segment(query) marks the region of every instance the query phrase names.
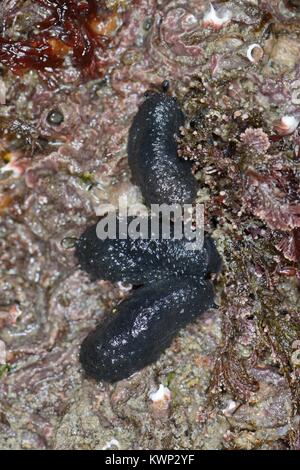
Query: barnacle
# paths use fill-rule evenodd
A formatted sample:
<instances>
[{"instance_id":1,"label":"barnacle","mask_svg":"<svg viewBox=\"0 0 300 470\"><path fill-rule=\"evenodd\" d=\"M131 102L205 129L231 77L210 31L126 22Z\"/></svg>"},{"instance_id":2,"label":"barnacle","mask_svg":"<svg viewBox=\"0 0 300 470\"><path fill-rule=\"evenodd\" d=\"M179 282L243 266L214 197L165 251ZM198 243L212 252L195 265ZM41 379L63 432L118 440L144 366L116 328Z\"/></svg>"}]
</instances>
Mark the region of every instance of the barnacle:
<instances>
[{"instance_id":1,"label":"barnacle","mask_svg":"<svg viewBox=\"0 0 300 470\"><path fill-rule=\"evenodd\" d=\"M297 128L299 124L300 120L300 118L294 116L286 115L287 116L283 116L280 120L276 122L274 126L274 130L280 135L282 136L286 136L292 134Z\"/></svg>"},{"instance_id":2,"label":"barnacle","mask_svg":"<svg viewBox=\"0 0 300 470\"><path fill-rule=\"evenodd\" d=\"M251 44L247 49L247 57L250 62L254 63L258 63L262 58L264 54L264 52L262 48L259 44L255 43L253 44Z\"/></svg>"},{"instance_id":3,"label":"barnacle","mask_svg":"<svg viewBox=\"0 0 300 470\"><path fill-rule=\"evenodd\" d=\"M231 20L232 16L232 15L231 11L227 10L222 13L224 14L218 14L212 4L210 4L210 10L208 11L204 14L203 23L204 27L210 27L213 29L218 30L220 29Z\"/></svg>"},{"instance_id":4,"label":"barnacle","mask_svg":"<svg viewBox=\"0 0 300 470\"><path fill-rule=\"evenodd\" d=\"M168 387L166 387L162 384L161 383L158 389L158 390L149 394L149 397L152 403L151 402L151 407L152 411L155 416L163 418L163 417L168 415L168 413L172 399L172 395L171 392Z\"/></svg>"},{"instance_id":5,"label":"barnacle","mask_svg":"<svg viewBox=\"0 0 300 470\"><path fill-rule=\"evenodd\" d=\"M6 347L4 341L0 340L0 366L1 366L6 363Z\"/></svg>"}]
</instances>

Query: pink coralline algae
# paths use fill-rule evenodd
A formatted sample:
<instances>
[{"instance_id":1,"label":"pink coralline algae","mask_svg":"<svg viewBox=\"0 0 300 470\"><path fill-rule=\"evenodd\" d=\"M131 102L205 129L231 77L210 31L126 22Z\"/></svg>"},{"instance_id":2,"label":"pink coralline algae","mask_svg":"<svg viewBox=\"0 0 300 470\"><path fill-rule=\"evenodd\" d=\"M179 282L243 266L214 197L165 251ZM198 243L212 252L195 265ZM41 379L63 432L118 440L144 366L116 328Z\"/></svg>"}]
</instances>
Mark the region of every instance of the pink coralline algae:
<instances>
[{"instance_id":1,"label":"pink coralline algae","mask_svg":"<svg viewBox=\"0 0 300 470\"><path fill-rule=\"evenodd\" d=\"M246 202L253 213L267 224L270 228L287 232L276 246L277 249L282 252L285 258L291 261L295 262L300 260L300 206L298 189L292 185L294 175L284 175L279 172L270 173L266 175L250 170L247 173L245 197Z\"/></svg>"},{"instance_id":2,"label":"pink coralline algae","mask_svg":"<svg viewBox=\"0 0 300 470\"><path fill-rule=\"evenodd\" d=\"M249 147L249 151L259 154L264 154L268 150L270 146L270 142L267 134L260 128L256 129L252 128L248 128L240 137L243 144Z\"/></svg>"},{"instance_id":3,"label":"pink coralline algae","mask_svg":"<svg viewBox=\"0 0 300 470\"><path fill-rule=\"evenodd\" d=\"M300 203L296 196L292 200L288 180L283 177L280 173L276 174L266 174L266 175L250 170L247 172L246 193L246 200L255 215L266 222L271 228L285 231L289 231L300 226Z\"/></svg>"}]
</instances>

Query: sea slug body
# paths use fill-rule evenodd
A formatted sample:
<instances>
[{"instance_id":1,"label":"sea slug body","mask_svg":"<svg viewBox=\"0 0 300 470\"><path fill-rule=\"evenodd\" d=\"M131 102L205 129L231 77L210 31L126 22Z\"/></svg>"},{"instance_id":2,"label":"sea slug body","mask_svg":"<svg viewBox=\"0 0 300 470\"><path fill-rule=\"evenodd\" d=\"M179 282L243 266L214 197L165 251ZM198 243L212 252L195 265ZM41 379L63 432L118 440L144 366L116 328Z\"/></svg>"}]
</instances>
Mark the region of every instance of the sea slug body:
<instances>
[{"instance_id":1,"label":"sea slug body","mask_svg":"<svg viewBox=\"0 0 300 470\"><path fill-rule=\"evenodd\" d=\"M153 237L151 218L144 216L145 225L138 238L128 236L123 238L124 219L116 217L116 237L99 237L97 224L86 229L76 242L75 255L81 268L88 273L93 280L100 279L130 283L136 287L130 297L119 304L116 311L105 324L98 325L84 340L80 352L80 361L86 373L94 378L112 383L128 377L139 370L157 360L162 352L167 348L178 331L211 307L215 307L213 286L208 279L208 274L220 272L221 260L213 240L209 235L205 235L202 249L191 250L186 246L192 241L187 237L178 238L175 228L175 222L171 223L169 239L164 237L164 229L159 231L159 236ZM176 136L184 122L184 116L176 100L164 93L153 93L141 105L129 131L128 148L128 159L134 182L139 185L147 205L156 204L181 205L194 203L197 195L197 184L188 162L178 158ZM128 229L134 218L127 218L125 224Z\"/></svg>"},{"instance_id":2,"label":"sea slug body","mask_svg":"<svg viewBox=\"0 0 300 470\"><path fill-rule=\"evenodd\" d=\"M114 239L106 238L105 240L99 239L96 232L97 223L86 230L77 241L75 255L80 265L90 276L92 280L101 279L114 282L121 281L135 285L148 284L167 277L194 276L203 277L212 272L219 272L221 265L221 259L218 253L213 240L209 235L204 236L203 250L187 250L188 238L179 239L174 238L174 231L170 231L171 239L165 239L161 237L157 239L142 238L134 239L128 237L124 239L118 238ZM119 225L119 217L117 223L117 234ZM146 220L150 228L150 219Z\"/></svg>"},{"instance_id":3,"label":"sea slug body","mask_svg":"<svg viewBox=\"0 0 300 470\"><path fill-rule=\"evenodd\" d=\"M191 277L187 279L169 279L160 281L156 284L139 288L131 297L121 303L112 318L107 324L98 326L87 336L82 345L80 355L80 360L87 374L99 380L103 380L112 383L130 376L135 372L157 360L162 352L167 348L178 331L214 305L214 294L212 284L208 281L204 281Z\"/></svg>"},{"instance_id":4,"label":"sea slug body","mask_svg":"<svg viewBox=\"0 0 300 470\"><path fill-rule=\"evenodd\" d=\"M140 186L143 196L147 205L156 204L190 204L194 202L197 194L197 182L192 174L189 162L178 158L176 137L179 133L179 129L184 123L184 116L178 104L177 100L164 93L152 93L141 105L134 119L129 132L128 147L128 160L134 182Z\"/></svg>"}]
</instances>

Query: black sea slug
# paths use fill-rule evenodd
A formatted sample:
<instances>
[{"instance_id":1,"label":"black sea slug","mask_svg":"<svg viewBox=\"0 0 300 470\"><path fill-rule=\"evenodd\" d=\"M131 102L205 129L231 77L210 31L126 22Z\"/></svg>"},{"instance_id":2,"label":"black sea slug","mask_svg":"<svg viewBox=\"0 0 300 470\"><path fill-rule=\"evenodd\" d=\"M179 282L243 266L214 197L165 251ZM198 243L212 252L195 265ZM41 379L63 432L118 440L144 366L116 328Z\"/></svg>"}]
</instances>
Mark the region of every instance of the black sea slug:
<instances>
[{"instance_id":1,"label":"black sea slug","mask_svg":"<svg viewBox=\"0 0 300 470\"><path fill-rule=\"evenodd\" d=\"M137 286L129 298L118 305L116 314L111 315L110 320L99 326L87 336L82 345L80 353L80 360L86 373L98 379L113 382L127 377L156 360L169 344L180 329L210 308L215 306L213 286L207 278L209 273L218 272L221 267L221 259L211 237L206 234L202 250L187 250L188 238L177 239L171 228L171 239L166 239L160 235L157 239L150 239L149 235L137 239L127 238L122 240L119 233L116 238L98 239L95 224L85 231L77 241L75 253L81 267L94 279L102 279L127 282ZM130 166L134 180L141 188L146 204L175 204L194 203L198 186L188 163L178 158L176 136L185 119L176 100L162 93L154 93L142 104L134 120L129 133L128 152ZM117 229L120 225L120 219L117 219Z\"/></svg>"},{"instance_id":2,"label":"black sea slug","mask_svg":"<svg viewBox=\"0 0 300 470\"><path fill-rule=\"evenodd\" d=\"M108 238L104 240L98 238L96 231L97 223L86 229L77 241L75 254L81 267L89 274L92 280L101 279L114 282L119 281L135 285L148 284L167 277L193 276L204 277L209 273L218 272L221 266L221 259L218 253L213 240L209 235L205 236L202 250L189 250L187 245L191 242L186 238L178 239L174 238L174 231L171 224L170 239L165 239L161 236L157 239L142 238L112 239ZM150 233L150 219L147 219L147 224ZM118 235L119 221L118 217L116 226ZM128 223L133 220L129 218Z\"/></svg>"},{"instance_id":3,"label":"black sea slug","mask_svg":"<svg viewBox=\"0 0 300 470\"><path fill-rule=\"evenodd\" d=\"M197 182L192 174L190 163L178 157L176 137L179 133L179 128L184 125L184 116L178 104L177 100L163 93L153 93L141 105L134 119L129 132L128 147L128 160L134 182L139 186L147 205L156 204L190 204L194 202L197 194Z\"/></svg>"},{"instance_id":4,"label":"black sea slug","mask_svg":"<svg viewBox=\"0 0 300 470\"><path fill-rule=\"evenodd\" d=\"M125 378L149 364L157 360L160 355L170 344L172 340L179 330L205 311L214 306L214 295L212 286L210 282L191 277L186 279L168 279L157 282L155 286L147 286L137 289L131 297L120 304L116 312L107 324L99 326L87 336L82 345L80 355L80 360L87 374L93 376L99 380L114 382Z\"/></svg>"}]
</instances>

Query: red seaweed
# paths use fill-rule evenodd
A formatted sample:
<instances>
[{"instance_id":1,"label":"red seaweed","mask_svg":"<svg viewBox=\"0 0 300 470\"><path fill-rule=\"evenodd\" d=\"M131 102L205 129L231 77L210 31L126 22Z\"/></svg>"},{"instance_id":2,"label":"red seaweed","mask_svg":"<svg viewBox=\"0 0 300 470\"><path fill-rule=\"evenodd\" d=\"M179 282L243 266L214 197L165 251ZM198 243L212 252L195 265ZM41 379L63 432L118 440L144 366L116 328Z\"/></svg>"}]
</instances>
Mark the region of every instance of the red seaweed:
<instances>
[{"instance_id":1,"label":"red seaweed","mask_svg":"<svg viewBox=\"0 0 300 470\"><path fill-rule=\"evenodd\" d=\"M49 67L55 68L61 66L63 63L63 57L60 52L59 56L55 51L55 49L49 39L38 38L33 40L16 41L0 38L0 61L7 66L15 73L20 74L28 69L40 70Z\"/></svg>"},{"instance_id":2,"label":"red seaweed","mask_svg":"<svg viewBox=\"0 0 300 470\"><path fill-rule=\"evenodd\" d=\"M38 70L53 69L61 67L67 54L71 53L73 65L81 70L83 75L88 78L94 78L101 75L101 61L97 58L96 51L97 47L103 50L109 45L111 34L118 28L117 13L104 7L104 1L88 0L81 1L69 0L36 0L36 3L47 9L49 13L45 19L34 25L34 29L40 31L37 33L29 32L26 39L16 40L0 36L0 61L13 72L19 75L31 69Z\"/></svg>"}]
</instances>

